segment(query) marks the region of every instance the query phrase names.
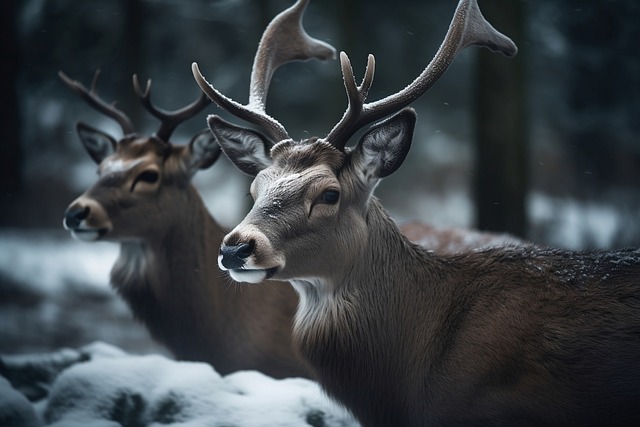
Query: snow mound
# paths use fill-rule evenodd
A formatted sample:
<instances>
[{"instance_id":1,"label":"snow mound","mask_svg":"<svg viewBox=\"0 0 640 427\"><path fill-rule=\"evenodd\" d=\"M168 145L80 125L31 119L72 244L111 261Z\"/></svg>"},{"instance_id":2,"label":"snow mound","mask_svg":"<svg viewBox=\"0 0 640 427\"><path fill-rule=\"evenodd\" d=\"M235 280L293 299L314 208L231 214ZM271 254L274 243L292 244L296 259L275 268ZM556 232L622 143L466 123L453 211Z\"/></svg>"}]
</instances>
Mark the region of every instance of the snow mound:
<instances>
[{"instance_id":1,"label":"snow mound","mask_svg":"<svg viewBox=\"0 0 640 427\"><path fill-rule=\"evenodd\" d=\"M37 427L39 423L34 409L26 397L11 386L10 382L0 376L0 425L8 427L12 426L21 427Z\"/></svg>"},{"instance_id":2,"label":"snow mound","mask_svg":"<svg viewBox=\"0 0 640 427\"><path fill-rule=\"evenodd\" d=\"M317 384L306 379L296 378L276 380L255 371L242 371L222 377L208 364L193 362L176 362L159 355L139 356L113 353L105 357L95 357L86 362L76 364L65 370L55 379L42 415L45 425L53 427L92 426L209 426L213 427L236 426L256 427L261 426L353 426L357 425L349 413L326 397Z\"/></svg>"}]
</instances>

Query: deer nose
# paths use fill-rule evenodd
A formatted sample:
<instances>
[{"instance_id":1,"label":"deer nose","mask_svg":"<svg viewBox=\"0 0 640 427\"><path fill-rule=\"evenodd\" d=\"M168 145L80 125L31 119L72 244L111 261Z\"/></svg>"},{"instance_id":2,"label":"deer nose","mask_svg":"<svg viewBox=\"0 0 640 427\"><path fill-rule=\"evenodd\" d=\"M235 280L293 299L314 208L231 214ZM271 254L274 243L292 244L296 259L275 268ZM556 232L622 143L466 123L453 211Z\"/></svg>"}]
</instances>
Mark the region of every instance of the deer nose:
<instances>
[{"instance_id":1,"label":"deer nose","mask_svg":"<svg viewBox=\"0 0 640 427\"><path fill-rule=\"evenodd\" d=\"M223 266L228 269L240 269L244 264L246 259L254 252L255 246L255 241L253 239L248 243L240 243L236 245L229 245L223 244L220 249L221 260L220 261Z\"/></svg>"},{"instance_id":2,"label":"deer nose","mask_svg":"<svg viewBox=\"0 0 640 427\"><path fill-rule=\"evenodd\" d=\"M90 208L87 206L77 205L73 205L68 208L65 212L64 219L64 224L67 229L75 229L79 227L82 221L87 218L90 212Z\"/></svg>"}]
</instances>

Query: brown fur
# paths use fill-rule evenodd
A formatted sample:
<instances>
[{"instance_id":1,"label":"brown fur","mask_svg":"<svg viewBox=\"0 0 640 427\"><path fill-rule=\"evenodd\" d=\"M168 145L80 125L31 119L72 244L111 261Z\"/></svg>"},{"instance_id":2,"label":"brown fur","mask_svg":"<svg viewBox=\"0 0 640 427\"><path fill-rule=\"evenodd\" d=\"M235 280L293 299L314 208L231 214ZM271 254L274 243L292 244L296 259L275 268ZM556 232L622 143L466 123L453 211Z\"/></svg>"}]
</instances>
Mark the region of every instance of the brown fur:
<instances>
[{"instance_id":1,"label":"brown fur","mask_svg":"<svg viewBox=\"0 0 640 427\"><path fill-rule=\"evenodd\" d=\"M411 241L422 246L426 249L439 253L449 253L453 254L469 250L478 250L501 246L517 246L528 245L532 244L507 234L486 232L462 228L444 227L440 227L415 221L400 224L400 231Z\"/></svg>"},{"instance_id":2,"label":"brown fur","mask_svg":"<svg viewBox=\"0 0 640 427\"><path fill-rule=\"evenodd\" d=\"M640 274L640 252L634 249L609 252L575 253L531 247L497 248L451 255L436 255L409 243L374 200L368 213L367 242L351 249L356 253L355 269L339 283L339 292L328 300L329 307L313 309L295 324L295 344L312 366L325 389L352 410L365 426L412 425L532 425L633 425L640 422L637 402L640 397L640 294L637 281ZM385 264L379 264L379 248L385 245Z\"/></svg>"}]
</instances>

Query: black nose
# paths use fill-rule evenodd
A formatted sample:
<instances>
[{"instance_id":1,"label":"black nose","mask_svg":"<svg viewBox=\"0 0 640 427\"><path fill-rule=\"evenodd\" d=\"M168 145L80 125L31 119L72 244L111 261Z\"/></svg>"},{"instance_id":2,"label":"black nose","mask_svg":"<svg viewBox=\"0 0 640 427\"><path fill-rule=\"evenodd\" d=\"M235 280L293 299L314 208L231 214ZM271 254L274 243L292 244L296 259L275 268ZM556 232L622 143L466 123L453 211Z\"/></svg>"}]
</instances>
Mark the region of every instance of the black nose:
<instances>
[{"instance_id":1,"label":"black nose","mask_svg":"<svg viewBox=\"0 0 640 427\"><path fill-rule=\"evenodd\" d=\"M89 215L90 209L88 206L75 205L68 208L65 212L64 225L69 229L75 229L79 227L82 220L84 220Z\"/></svg>"},{"instance_id":2,"label":"black nose","mask_svg":"<svg viewBox=\"0 0 640 427\"><path fill-rule=\"evenodd\" d=\"M227 245L223 244L220 249L220 255L222 255L221 262L224 267L230 269L236 269L241 268L244 264L246 259L254 252L255 246L255 241L252 240L248 243L240 243L237 245Z\"/></svg>"}]
</instances>

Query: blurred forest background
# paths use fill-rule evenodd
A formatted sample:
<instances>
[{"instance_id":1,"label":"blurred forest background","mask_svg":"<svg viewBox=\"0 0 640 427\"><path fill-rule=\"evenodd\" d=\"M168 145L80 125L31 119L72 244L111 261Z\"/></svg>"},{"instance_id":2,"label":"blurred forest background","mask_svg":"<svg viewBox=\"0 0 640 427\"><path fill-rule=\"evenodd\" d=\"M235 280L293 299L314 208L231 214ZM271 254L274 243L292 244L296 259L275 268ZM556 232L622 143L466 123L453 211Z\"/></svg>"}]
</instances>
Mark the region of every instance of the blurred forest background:
<instances>
[{"instance_id":1,"label":"blurred forest background","mask_svg":"<svg viewBox=\"0 0 640 427\"><path fill-rule=\"evenodd\" d=\"M640 3L636 0L479 0L486 19L514 40L521 51L513 61L472 47L461 54L436 86L414 104L419 116L413 147L403 168L380 184L377 194L397 221L418 220L442 226L461 226L513 233L539 243L575 249L640 245ZM131 74L153 79L153 102L170 110L190 103L199 93L189 67L195 60L209 81L225 94L243 103L247 100L250 69L260 35L271 18L294 2L289 0L9 0L0 4L2 69L0 108L3 139L0 154L0 351L36 350L63 345L76 345L95 336L80 330L77 322L106 324L104 305L113 303L107 275L117 251L115 243L83 244L71 240L61 227L64 208L95 180L95 165L86 155L74 130L79 119L120 137L118 126L86 105L56 77L59 69L88 86L96 69L102 69L97 92L131 116L140 133L155 131L157 122L144 111L132 90ZM456 3L452 0L312 0L304 19L308 33L349 53L358 80L363 74L369 52L376 56L376 76L369 100L379 99L408 85L430 61L445 34ZM325 134L342 115L347 104L339 64L312 62L290 64L277 72L269 93L268 112L283 123L294 137ZM248 180L223 159L197 176L196 182L215 218L228 227L236 224L248 209ZM145 332L122 326L128 322L126 307L113 308L119 323L96 337L142 349ZM182 144L205 125L205 115L221 111L213 105L177 130L172 141ZM70 314L81 312L88 316L79 320ZM31 332L40 338L25 339Z\"/></svg>"}]
</instances>

